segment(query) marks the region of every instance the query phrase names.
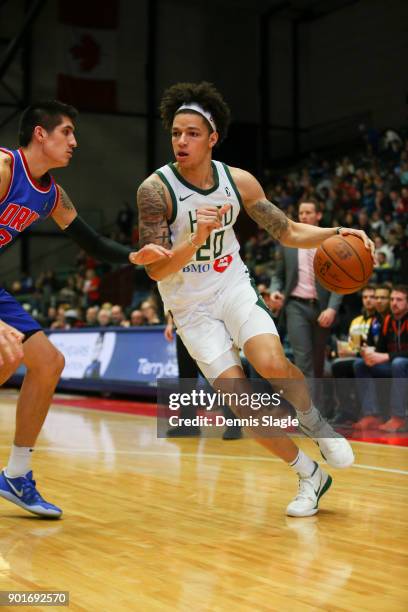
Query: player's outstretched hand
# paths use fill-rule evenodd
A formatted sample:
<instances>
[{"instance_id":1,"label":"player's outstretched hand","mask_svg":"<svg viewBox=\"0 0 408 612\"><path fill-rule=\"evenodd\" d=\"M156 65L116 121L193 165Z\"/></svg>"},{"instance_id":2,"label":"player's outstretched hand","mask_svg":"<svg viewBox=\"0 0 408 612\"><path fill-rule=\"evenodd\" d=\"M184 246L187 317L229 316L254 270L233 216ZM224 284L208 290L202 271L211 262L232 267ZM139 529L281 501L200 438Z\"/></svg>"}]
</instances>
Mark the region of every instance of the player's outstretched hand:
<instances>
[{"instance_id":1,"label":"player's outstretched hand","mask_svg":"<svg viewBox=\"0 0 408 612\"><path fill-rule=\"evenodd\" d=\"M21 332L1 321L0 322L0 367L4 366L11 367L17 367L23 356L23 350L22 343L24 336Z\"/></svg>"},{"instance_id":2,"label":"player's outstretched hand","mask_svg":"<svg viewBox=\"0 0 408 612\"><path fill-rule=\"evenodd\" d=\"M370 250L373 259L375 262L375 246L374 242L370 239L364 231L352 228L348 228L342 227L340 230L340 235L355 235L362 239L366 248Z\"/></svg>"},{"instance_id":3,"label":"player's outstretched hand","mask_svg":"<svg viewBox=\"0 0 408 612\"><path fill-rule=\"evenodd\" d=\"M134 252L129 255L129 259L132 264L139 265L147 265L155 262L159 260L167 258L171 258L173 256L173 252L159 245L151 244L147 244L138 251Z\"/></svg>"}]
</instances>

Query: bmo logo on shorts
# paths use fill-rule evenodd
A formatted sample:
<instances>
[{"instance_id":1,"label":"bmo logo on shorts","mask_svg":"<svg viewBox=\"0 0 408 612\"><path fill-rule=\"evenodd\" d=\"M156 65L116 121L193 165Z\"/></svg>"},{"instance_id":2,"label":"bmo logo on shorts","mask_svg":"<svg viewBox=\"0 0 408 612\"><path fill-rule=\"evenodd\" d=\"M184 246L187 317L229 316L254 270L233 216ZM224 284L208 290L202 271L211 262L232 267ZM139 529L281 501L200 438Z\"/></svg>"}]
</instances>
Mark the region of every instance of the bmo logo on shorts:
<instances>
[{"instance_id":1,"label":"bmo logo on shorts","mask_svg":"<svg viewBox=\"0 0 408 612\"><path fill-rule=\"evenodd\" d=\"M215 260L213 265L213 269L217 272L219 273L223 273L230 265L233 259L232 255L227 255L225 256Z\"/></svg>"}]
</instances>

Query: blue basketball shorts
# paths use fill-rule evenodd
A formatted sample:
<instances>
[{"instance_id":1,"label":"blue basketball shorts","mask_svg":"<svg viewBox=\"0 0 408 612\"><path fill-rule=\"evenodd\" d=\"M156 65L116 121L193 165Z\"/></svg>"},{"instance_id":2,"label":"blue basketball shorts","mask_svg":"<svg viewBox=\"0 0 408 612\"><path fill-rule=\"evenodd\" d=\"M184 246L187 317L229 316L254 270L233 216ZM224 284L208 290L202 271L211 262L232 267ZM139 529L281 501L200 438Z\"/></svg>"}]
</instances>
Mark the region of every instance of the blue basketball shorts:
<instances>
[{"instance_id":1,"label":"blue basketball shorts","mask_svg":"<svg viewBox=\"0 0 408 612\"><path fill-rule=\"evenodd\" d=\"M0 320L13 327L25 335L25 340L35 333L42 330L41 325L36 321L32 317L28 312L26 312L19 302L5 290L0 288Z\"/></svg>"}]
</instances>

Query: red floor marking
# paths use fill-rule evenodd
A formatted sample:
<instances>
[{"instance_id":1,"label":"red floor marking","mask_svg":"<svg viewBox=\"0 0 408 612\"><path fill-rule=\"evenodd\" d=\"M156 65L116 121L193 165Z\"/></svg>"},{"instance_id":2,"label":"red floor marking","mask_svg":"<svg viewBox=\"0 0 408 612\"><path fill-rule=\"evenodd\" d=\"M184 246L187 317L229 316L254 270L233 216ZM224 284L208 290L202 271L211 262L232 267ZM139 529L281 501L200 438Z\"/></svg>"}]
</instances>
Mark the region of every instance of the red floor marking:
<instances>
[{"instance_id":1,"label":"red floor marking","mask_svg":"<svg viewBox=\"0 0 408 612\"><path fill-rule=\"evenodd\" d=\"M372 435L369 437L365 437L364 434L355 435L351 434L346 436L349 440L354 441L358 441L362 442L401 446L408 447L408 432L396 433L384 433L379 431L377 432L372 432Z\"/></svg>"},{"instance_id":2,"label":"red floor marking","mask_svg":"<svg viewBox=\"0 0 408 612\"><path fill-rule=\"evenodd\" d=\"M123 413L153 417L157 417L157 404L151 403L123 400L105 399L99 397L73 398L67 399L56 396L53 400L54 405L70 406L88 409L119 413ZM401 446L408 447L408 432L396 433L388 433L372 430L362 433L355 433L349 429L338 430L347 438L352 441L358 441L362 442ZM200 410L198 414L204 414ZM290 428L287 432L290 433Z\"/></svg>"},{"instance_id":3,"label":"red floor marking","mask_svg":"<svg viewBox=\"0 0 408 612\"><path fill-rule=\"evenodd\" d=\"M68 406L119 413L124 413L149 416L156 416L157 412L157 405L147 403L123 400L113 400L96 397L92 397L77 399L64 399L59 397L53 399L53 404L59 405Z\"/></svg>"}]
</instances>

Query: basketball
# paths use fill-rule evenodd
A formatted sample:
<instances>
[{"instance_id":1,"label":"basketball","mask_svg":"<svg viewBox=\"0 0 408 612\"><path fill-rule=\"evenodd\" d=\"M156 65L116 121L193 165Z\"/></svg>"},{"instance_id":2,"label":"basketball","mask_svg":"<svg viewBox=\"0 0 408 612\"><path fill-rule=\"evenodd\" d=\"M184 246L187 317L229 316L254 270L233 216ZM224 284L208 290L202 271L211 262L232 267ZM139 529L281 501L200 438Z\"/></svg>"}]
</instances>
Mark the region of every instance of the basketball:
<instances>
[{"instance_id":1,"label":"basketball","mask_svg":"<svg viewBox=\"0 0 408 612\"><path fill-rule=\"evenodd\" d=\"M324 241L317 250L314 259L314 269L316 277L322 286L331 291L341 294L349 294L357 291L367 284L372 274L373 268L373 262L370 250L365 247L362 239L355 235L337 235L329 238Z\"/></svg>"}]
</instances>

